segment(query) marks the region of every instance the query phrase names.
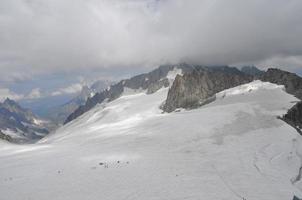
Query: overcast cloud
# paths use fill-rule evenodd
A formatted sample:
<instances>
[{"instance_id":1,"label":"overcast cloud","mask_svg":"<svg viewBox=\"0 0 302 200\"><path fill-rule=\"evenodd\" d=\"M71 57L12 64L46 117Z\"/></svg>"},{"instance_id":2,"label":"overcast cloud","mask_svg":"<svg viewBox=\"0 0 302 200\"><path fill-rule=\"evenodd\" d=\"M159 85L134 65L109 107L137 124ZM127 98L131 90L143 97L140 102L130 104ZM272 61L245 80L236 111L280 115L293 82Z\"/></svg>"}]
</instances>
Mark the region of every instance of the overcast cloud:
<instances>
[{"instance_id":1,"label":"overcast cloud","mask_svg":"<svg viewBox=\"0 0 302 200\"><path fill-rule=\"evenodd\" d=\"M150 68L163 63L187 62L208 65L216 65L220 64L235 65L254 64L262 67L273 66L278 66L288 70L295 71L302 68L302 0L296 0L164 0L160 1L149 0L9 0L0 0L0 61L1 79L14 80L30 78L35 75L71 70L90 70L101 68L113 70L123 68L133 70Z\"/></svg>"},{"instance_id":2,"label":"overcast cloud","mask_svg":"<svg viewBox=\"0 0 302 200\"><path fill-rule=\"evenodd\" d=\"M11 91L7 88L1 88L0 86L0 102L4 101L7 98L18 100L24 98L24 96L23 95L19 95Z\"/></svg>"}]
</instances>

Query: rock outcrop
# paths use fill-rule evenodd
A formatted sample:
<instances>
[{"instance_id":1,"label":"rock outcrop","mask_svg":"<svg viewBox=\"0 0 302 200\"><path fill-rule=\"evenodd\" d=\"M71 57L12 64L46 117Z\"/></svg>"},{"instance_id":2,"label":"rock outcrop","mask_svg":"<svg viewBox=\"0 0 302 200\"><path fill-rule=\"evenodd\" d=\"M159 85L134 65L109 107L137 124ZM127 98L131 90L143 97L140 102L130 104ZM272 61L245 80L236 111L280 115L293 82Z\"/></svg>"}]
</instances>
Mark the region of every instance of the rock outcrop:
<instances>
[{"instance_id":1,"label":"rock outcrop","mask_svg":"<svg viewBox=\"0 0 302 200\"><path fill-rule=\"evenodd\" d=\"M252 81L253 77L242 73L238 69L229 67L220 67L218 68L202 68L194 70L192 73L186 74L182 76L177 76L170 90L169 90L167 99L163 109L166 112L171 112L178 108L184 108L188 109L195 108L209 102L215 98L215 94L223 90L243 84Z\"/></svg>"},{"instance_id":2,"label":"rock outcrop","mask_svg":"<svg viewBox=\"0 0 302 200\"><path fill-rule=\"evenodd\" d=\"M170 83L168 79L166 78L163 79L158 81L154 83L150 84L147 90L147 94L151 94L154 93L160 89L163 88L169 87Z\"/></svg>"},{"instance_id":3,"label":"rock outcrop","mask_svg":"<svg viewBox=\"0 0 302 200\"><path fill-rule=\"evenodd\" d=\"M39 139L41 138L49 132L44 123L40 120L29 110L23 108L14 101L7 98L3 103L0 103L0 132L1 130L0 138L10 141L21 142L25 141L23 142Z\"/></svg>"},{"instance_id":4,"label":"rock outcrop","mask_svg":"<svg viewBox=\"0 0 302 200\"><path fill-rule=\"evenodd\" d=\"M302 101L299 102L289 110L288 110L287 114L286 114L281 118L290 125L294 127L301 135L302 133Z\"/></svg>"},{"instance_id":5,"label":"rock outcrop","mask_svg":"<svg viewBox=\"0 0 302 200\"><path fill-rule=\"evenodd\" d=\"M269 82L280 85L284 85L287 93L291 94L302 100L302 78L296 74L281 70L280 69L270 68L260 77L260 81L261 80L265 82Z\"/></svg>"},{"instance_id":6,"label":"rock outcrop","mask_svg":"<svg viewBox=\"0 0 302 200\"><path fill-rule=\"evenodd\" d=\"M249 75L253 76L258 77L264 74L265 72L261 70L260 71L257 67L253 66L245 66L241 68L241 71L246 74Z\"/></svg>"},{"instance_id":7,"label":"rock outcrop","mask_svg":"<svg viewBox=\"0 0 302 200\"><path fill-rule=\"evenodd\" d=\"M0 139L5 140L11 142L13 141L12 137L3 133L0 131Z\"/></svg>"},{"instance_id":8,"label":"rock outcrop","mask_svg":"<svg viewBox=\"0 0 302 200\"><path fill-rule=\"evenodd\" d=\"M86 86L83 86L81 92L75 97L66 103L62 105L55 107L49 109L46 117L58 125L62 124L70 114L74 112L80 105L84 105L89 97L91 97L93 93L93 90L90 88Z\"/></svg>"}]
</instances>

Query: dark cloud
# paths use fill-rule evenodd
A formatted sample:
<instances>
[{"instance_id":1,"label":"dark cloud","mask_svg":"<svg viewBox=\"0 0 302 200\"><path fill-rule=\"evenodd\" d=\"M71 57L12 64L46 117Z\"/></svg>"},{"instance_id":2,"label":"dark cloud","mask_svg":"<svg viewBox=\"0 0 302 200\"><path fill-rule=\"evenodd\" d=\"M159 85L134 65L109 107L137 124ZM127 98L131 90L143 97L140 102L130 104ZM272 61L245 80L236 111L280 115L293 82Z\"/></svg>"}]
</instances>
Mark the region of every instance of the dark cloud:
<instances>
[{"instance_id":1,"label":"dark cloud","mask_svg":"<svg viewBox=\"0 0 302 200\"><path fill-rule=\"evenodd\" d=\"M124 67L133 71L149 68L162 63L188 62L211 65L224 64L234 65L238 64L255 64L264 67L276 65L294 71L302 68L302 0L227 0L166 0L162 1L142 0L43 0L0 0L0 60L1 78L11 80L22 79L45 73L75 70L91 70L99 68L114 72Z\"/></svg>"}]
</instances>

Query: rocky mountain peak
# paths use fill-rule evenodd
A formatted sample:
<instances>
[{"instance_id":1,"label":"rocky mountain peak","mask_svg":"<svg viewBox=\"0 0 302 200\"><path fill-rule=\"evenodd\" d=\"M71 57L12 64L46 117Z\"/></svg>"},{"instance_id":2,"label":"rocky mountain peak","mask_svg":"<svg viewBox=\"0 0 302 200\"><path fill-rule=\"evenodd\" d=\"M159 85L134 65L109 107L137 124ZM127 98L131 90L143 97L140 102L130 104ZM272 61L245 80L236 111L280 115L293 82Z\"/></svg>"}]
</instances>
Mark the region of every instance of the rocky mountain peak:
<instances>
[{"instance_id":1,"label":"rocky mountain peak","mask_svg":"<svg viewBox=\"0 0 302 200\"><path fill-rule=\"evenodd\" d=\"M195 70L191 73L185 74L182 76L177 76L173 84L168 93L168 96L164 106L163 105L163 110L167 112L171 112L178 108L195 108L215 99L215 95L217 92L249 82L253 80L253 76L246 75L237 70L231 68L224 67L220 68L212 68Z\"/></svg>"},{"instance_id":2,"label":"rocky mountain peak","mask_svg":"<svg viewBox=\"0 0 302 200\"><path fill-rule=\"evenodd\" d=\"M296 74L285 71L275 68L269 68L260 78L262 81L274 83L280 85L284 85L287 92L294 95L295 96L300 99L302 99L302 78Z\"/></svg>"},{"instance_id":3,"label":"rocky mountain peak","mask_svg":"<svg viewBox=\"0 0 302 200\"><path fill-rule=\"evenodd\" d=\"M9 107L16 107L20 108L20 106L16 103L18 102L14 102L16 101L9 99L11 98L6 98L4 102L3 103L4 106Z\"/></svg>"},{"instance_id":4,"label":"rocky mountain peak","mask_svg":"<svg viewBox=\"0 0 302 200\"><path fill-rule=\"evenodd\" d=\"M264 74L265 72L261 70L260 71L257 67L253 66L245 66L241 68L241 71L246 74L254 76L260 76Z\"/></svg>"},{"instance_id":5,"label":"rocky mountain peak","mask_svg":"<svg viewBox=\"0 0 302 200\"><path fill-rule=\"evenodd\" d=\"M17 142L21 142L34 140L40 138L49 132L42 122L42 121L37 118L31 111L21 107L18 103L8 98L2 103L0 103L0 130L2 137L0 138L5 139L10 138L10 141Z\"/></svg>"}]
</instances>

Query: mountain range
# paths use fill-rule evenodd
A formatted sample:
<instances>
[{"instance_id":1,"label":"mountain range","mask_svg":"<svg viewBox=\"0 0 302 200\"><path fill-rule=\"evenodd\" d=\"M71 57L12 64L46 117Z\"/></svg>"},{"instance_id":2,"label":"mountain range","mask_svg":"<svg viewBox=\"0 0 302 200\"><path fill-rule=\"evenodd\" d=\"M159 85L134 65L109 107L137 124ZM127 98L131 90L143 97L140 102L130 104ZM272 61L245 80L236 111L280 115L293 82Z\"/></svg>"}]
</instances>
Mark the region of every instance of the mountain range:
<instances>
[{"instance_id":1,"label":"mountain range","mask_svg":"<svg viewBox=\"0 0 302 200\"><path fill-rule=\"evenodd\" d=\"M57 128L57 125L62 123L67 124L90 110L97 105L117 99L126 93L144 91L148 94L152 94L163 88L170 88L165 101L161 106L164 112L171 112L180 109L192 109L210 103L216 99L216 94L223 90L238 86L255 80L259 80L285 86L286 91L302 100L302 84L301 79L298 75L277 69L269 69L265 72L260 70L253 66L247 66L240 69L234 67L224 66L213 66L209 67L182 63L177 65L164 65L148 73L135 76L129 79L125 79L115 84L108 81L98 81L91 85L91 87L83 86L82 91L75 97L65 104L53 108L48 111L47 122L34 115L30 110L22 108L14 101L7 99L1 106L1 138L12 141L34 140L39 139ZM294 127L301 126L300 111L300 104L296 104L285 117L279 116ZM291 114L295 111L295 115ZM297 115L299 117L292 117Z\"/></svg>"},{"instance_id":2,"label":"mountain range","mask_svg":"<svg viewBox=\"0 0 302 200\"><path fill-rule=\"evenodd\" d=\"M98 92L102 91L108 87L109 87L112 82L103 80L99 80L92 83L90 87L86 86L83 86L82 91L66 103L55 107L45 108L45 112L42 118L35 114L29 109L24 108L15 101L7 98L3 103L0 103L0 138L11 142L18 143L23 143L34 142L40 139L46 135L50 132L58 128L66 119L69 115L81 105L85 104L86 100L93 95ZM39 106L43 106L47 101L44 103L40 102Z\"/></svg>"},{"instance_id":3,"label":"mountain range","mask_svg":"<svg viewBox=\"0 0 302 200\"><path fill-rule=\"evenodd\" d=\"M78 107L85 104L88 98L91 98L96 93L101 92L109 87L112 83L111 81L101 80L97 80L99 81L96 81L89 87L86 85L83 86L81 92L76 96L70 100L68 102L58 106L48 109L47 113L45 116L46 118L59 125L64 123L64 122L70 114L74 112Z\"/></svg>"},{"instance_id":4,"label":"mountain range","mask_svg":"<svg viewBox=\"0 0 302 200\"><path fill-rule=\"evenodd\" d=\"M277 84L284 85L287 92L296 96L297 98L302 99L301 90L302 90L301 79L298 75L277 69L269 69L265 72L253 66L246 66L241 68L241 70L235 67L223 66L213 66L209 67L197 65L191 65L183 63L176 65L164 65L148 73L139 75L132 78L123 80L113 85L108 89L96 94L90 98L88 98L86 103L80 106L66 118L65 124L75 119L91 109L95 106L105 101L111 101L121 96L126 89L139 90L146 90L147 94L153 93L163 87L172 87L168 94L167 99L163 108L164 111L170 112L178 108L188 108L197 107L215 99L215 93L233 87L255 80L260 80ZM174 83L168 80L167 75L174 69L180 69L184 75L178 75Z\"/></svg>"},{"instance_id":5,"label":"mountain range","mask_svg":"<svg viewBox=\"0 0 302 200\"><path fill-rule=\"evenodd\" d=\"M25 142L31 142L40 139L49 133L50 126L49 126L48 122L38 118L29 110L23 108L14 101L8 98L2 103L0 103L0 137L9 141L14 142L20 143Z\"/></svg>"},{"instance_id":6,"label":"mountain range","mask_svg":"<svg viewBox=\"0 0 302 200\"><path fill-rule=\"evenodd\" d=\"M123 80L92 96L69 116L66 124L47 135L34 144L18 145L0 141L0 193L8 200L20 200L32 198L50 200L55 196L57 200L106 199L110 200L117 199L234 199L257 200L262 199L289 200L302 198L302 156L301 115L302 111L301 100L302 78L292 73L272 68L260 73L252 67L242 70L226 66L215 66L211 67L183 64L162 66L150 72ZM24 110L8 99L4 102L2 107L14 114L1 116L10 119L10 115L22 124L34 123L37 119L28 111ZM0 136L6 140L10 140L3 130Z\"/></svg>"}]
</instances>

